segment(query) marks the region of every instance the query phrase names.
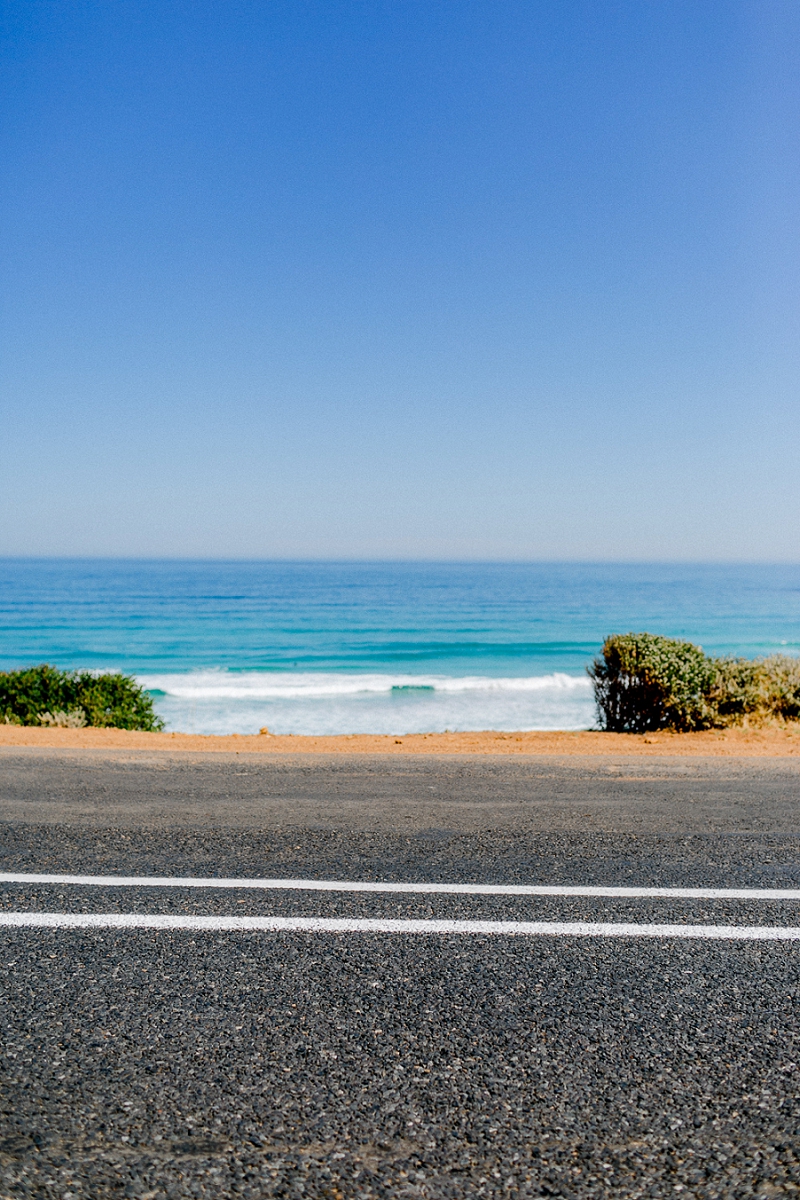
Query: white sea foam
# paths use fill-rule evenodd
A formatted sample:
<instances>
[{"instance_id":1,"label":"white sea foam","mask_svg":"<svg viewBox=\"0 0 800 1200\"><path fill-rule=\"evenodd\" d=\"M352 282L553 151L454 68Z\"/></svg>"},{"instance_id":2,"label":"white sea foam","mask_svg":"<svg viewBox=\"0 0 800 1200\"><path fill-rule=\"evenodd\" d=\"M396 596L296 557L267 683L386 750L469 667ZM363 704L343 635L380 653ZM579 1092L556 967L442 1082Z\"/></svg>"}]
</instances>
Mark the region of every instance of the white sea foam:
<instances>
[{"instance_id":1,"label":"white sea foam","mask_svg":"<svg viewBox=\"0 0 800 1200\"><path fill-rule=\"evenodd\" d=\"M184 699L208 699L217 698L240 699L282 699L418 691L429 691L453 693L479 691L492 692L573 691L590 692L590 682L586 677L557 673L542 676L506 677L420 675L302 672L227 672L220 669L182 674L138 676L139 680L147 689L162 691L168 695Z\"/></svg>"},{"instance_id":2,"label":"white sea foam","mask_svg":"<svg viewBox=\"0 0 800 1200\"><path fill-rule=\"evenodd\" d=\"M594 719L590 682L586 676L558 673L536 676L507 677L309 672L231 672L223 670L206 670L180 674L140 675L138 680L155 694L156 707L170 728L206 733L249 732L266 725L275 733L322 734L367 732L393 734L476 729L577 729L589 727Z\"/></svg>"}]
</instances>

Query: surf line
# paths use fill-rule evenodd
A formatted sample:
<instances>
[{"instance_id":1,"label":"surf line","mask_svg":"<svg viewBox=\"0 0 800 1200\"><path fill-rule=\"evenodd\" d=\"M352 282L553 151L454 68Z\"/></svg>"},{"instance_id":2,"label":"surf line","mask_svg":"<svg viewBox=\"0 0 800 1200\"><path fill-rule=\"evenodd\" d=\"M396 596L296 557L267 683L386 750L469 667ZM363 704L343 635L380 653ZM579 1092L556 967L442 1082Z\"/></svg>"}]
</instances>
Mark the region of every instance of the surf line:
<instances>
[{"instance_id":1,"label":"surf line","mask_svg":"<svg viewBox=\"0 0 800 1200\"><path fill-rule=\"evenodd\" d=\"M167 914L114 913L5 912L0 915L0 926L16 928L79 929L96 930L111 929L204 932L260 932L326 934L477 935L494 936L592 938L628 938L760 941L800 941L800 927L699 925L574 922L550 922L297 917L199 916Z\"/></svg>"},{"instance_id":2,"label":"surf line","mask_svg":"<svg viewBox=\"0 0 800 1200\"><path fill-rule=\"evenodd\" d=\"M358 893L527 896L575 896L643 899L654 898L713 900L800 901L800 889L751 888L649 887L590 885L536 885L470 884L424 882L390 882L265 878L241 878L49 874L0 872L0 883L25 885L50 884L104 887L140 887L277 890Z\"/></svg>"}]
</instances>

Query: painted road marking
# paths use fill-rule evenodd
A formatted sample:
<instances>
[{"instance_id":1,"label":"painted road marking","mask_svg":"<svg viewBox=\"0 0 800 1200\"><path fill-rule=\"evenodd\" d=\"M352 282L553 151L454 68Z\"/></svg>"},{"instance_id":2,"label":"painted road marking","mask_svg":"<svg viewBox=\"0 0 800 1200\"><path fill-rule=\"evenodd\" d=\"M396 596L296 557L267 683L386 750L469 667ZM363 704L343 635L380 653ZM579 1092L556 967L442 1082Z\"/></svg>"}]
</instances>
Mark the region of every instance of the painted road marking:
<instances>
[{"instance_id":1,"label":"painted road marking","mask_svg":"<svg viewBox=\"0 0 800 1200\"><path fill-rule=\"evenodd\" d=\"M110 887L171 887L194 888L319 891L328 892L524 896L576 896L622 898L719 899L769 901L800 900L800 889L753 889L599 886L459 884L419 882L409 883L299 879L135 876L0 873L0 884L55 884Z\"/></svg>"},{"instance_id":2,"label":"painted road marking","mask_svg":"<svg viewBox=\"0 0 800 1200\"><path fill-rule=\"evenodd\" d=\"M800 927L561 922L383 919L359 918L187 916L182 915L14 912L0 913L0 926L66 929L131 929L180 930L200 932L253 931L319 933L362 933L476 935L617 938L667 938L760 941L800 941Z\"/></svg>"}]
</instances>

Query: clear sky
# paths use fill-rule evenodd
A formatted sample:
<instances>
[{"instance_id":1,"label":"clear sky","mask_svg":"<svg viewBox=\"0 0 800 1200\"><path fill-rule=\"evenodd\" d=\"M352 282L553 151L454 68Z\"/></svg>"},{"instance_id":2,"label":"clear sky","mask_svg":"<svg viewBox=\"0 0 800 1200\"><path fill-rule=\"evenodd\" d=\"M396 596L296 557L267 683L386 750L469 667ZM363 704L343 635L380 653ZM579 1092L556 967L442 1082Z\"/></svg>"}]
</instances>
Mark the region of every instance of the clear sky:
<instances>
[{"instance_id":1,"label":"clear sky","mask_svg":"<svg viewBox=\"0 0 800 1200\"><path fill-rule=\"evenodd\" d=\"M799 245L800 4L776 0L4 0L0 75L0 238L2 245L1 554L629 559L800 559Z\"/></svg>"}]
</instances>

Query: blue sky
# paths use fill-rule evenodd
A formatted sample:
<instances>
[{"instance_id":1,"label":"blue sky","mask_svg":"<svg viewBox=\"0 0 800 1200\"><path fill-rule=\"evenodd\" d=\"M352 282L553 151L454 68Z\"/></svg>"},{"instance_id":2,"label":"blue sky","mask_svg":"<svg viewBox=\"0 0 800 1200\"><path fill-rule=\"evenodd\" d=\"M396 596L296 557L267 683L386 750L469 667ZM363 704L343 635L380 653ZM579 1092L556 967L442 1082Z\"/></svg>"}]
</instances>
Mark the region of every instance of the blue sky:
<instances>
[{"instance_id":1,"label":"blue sky","mask_svg":"<svg viewBox=\"0 0 800 1200\"><path fill-rule=\"evenodd\" d=\"M5 0L2 33L0 187L3 286L0 460L0 554L215 556L798 560L800 555L798 219L799 5L784 2L488 0L366 2Z\"/></svg>"}]
</instances>

